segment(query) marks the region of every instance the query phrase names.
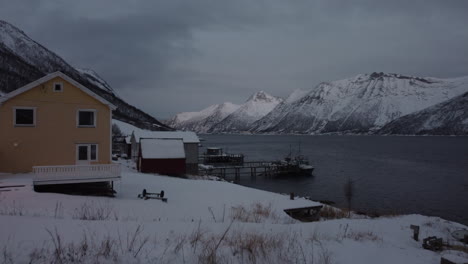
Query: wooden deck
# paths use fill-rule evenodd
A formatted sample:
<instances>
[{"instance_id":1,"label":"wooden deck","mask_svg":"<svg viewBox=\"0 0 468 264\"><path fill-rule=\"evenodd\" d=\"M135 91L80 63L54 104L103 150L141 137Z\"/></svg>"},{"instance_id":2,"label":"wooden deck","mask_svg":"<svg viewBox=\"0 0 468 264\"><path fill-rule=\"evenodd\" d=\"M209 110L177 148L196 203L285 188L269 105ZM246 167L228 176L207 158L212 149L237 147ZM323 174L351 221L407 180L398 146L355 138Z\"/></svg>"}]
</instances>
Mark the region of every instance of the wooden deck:
<instances>
[{"instance_id":1,"label":"wooden deck","mask_svg":"<svg viewBox=\"0 0 468 264\"><path fill-rule=\"evenodd\" d=\"M37 166L33 167L33 185L44 185L63 184L84 183L107 182L120 180L121 176L121 171L120 164L99 164L95 165L74 165L52 166Z\"/></svg>"},{"instance_id":2,"label":"wooden deck","mask_svg":"<svg viewBox=\"0 0 468 264\"><path fill-rule=\"evenodd\" d=\"M307 207L295 208L285 209L284 212L286 213L293 218L294 218L303 222L307 222L318 221L320 218L320 214L319 216L320 211L323 207L323 205L318 205L320 206L311 206Z\"/></svg>"}]
</instances>

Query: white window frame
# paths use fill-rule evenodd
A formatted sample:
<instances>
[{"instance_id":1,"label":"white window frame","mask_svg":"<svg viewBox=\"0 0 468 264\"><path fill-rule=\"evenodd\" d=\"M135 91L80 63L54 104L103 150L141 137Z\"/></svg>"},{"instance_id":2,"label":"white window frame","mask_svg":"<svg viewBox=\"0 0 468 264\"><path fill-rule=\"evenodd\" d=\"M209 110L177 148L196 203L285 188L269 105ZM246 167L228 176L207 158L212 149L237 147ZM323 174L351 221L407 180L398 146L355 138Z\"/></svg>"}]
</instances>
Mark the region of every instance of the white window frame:
<instances>
[{"instance_id":1,"label":"white window frame","mask_svg":"<svg viewBox=\"0 0 468 264\"><path fill-rule=\"evenodd\" d=\"M17 107L13 107L13 125L16 127L35 127L36 125L36 108L38 107L27 107L19 106ZM16 110L33 110L33 124L17 124L16 121Z\"/></svg>"},{"instance_id":2,"label":"white window frame","mask_svg":"<svg viewBox=\"0 0 468 264\"><path fill-rule=\"evenodd\" d=\"M76 123L77 127L82 128L95 128L97 123L97 110L95 109L78 109L76 115ZM79 113L81 112L93 112L94 114L94 124L92 125L80 125L79 122Z\"/></svg>"},{"instance_id":3,"label":"white window frame","mask_svg":"<svg viewBox=\"0 0 468 264\"><path fill-rule=\"evenodd\" d=\"M53 86L52 88L53 92L63 92L64 86L63 88L63 83L61 82L55 82L54 81ZM60 90L56 90L55 87L56 89L56 85L60 85Z\"/></svg>"},{"instance_id":4,"label":"white window frame","mask_svg":"<svg viewBox=\"0 0 468 264\"><path fill-rule=\"evenodd\" d=\"M76 161L79 162L87 162L85 161L91 162L95 162L99 160L99 144L95 143L78 143L80 144L75 144L76 146ZM87 148L87 160L79 160L79 147L81 146L86 146ZM92 159L91 156L91 146L94 145L96 146L96 155L95 159Z\"/></svg>"}]
</instances>

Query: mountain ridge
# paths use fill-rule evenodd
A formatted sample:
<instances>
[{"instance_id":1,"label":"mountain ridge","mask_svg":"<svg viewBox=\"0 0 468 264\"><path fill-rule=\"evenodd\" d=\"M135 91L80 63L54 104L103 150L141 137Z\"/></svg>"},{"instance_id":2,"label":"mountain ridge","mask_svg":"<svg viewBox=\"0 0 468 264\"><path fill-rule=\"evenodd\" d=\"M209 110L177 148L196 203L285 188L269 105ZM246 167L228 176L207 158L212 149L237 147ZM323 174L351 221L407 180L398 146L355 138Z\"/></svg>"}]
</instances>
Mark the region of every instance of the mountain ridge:
<instances>
[{"instance_id":1,"label":"mountain ridge","mask_svg":"<svg viewBox=\"0 0 468 264\"><path fill-rule=\"evenodd\" d=\"M202 133L206 133L214 125L218 123L225 118L230 114L238 109L241 106L228 102L220 104L212 105L198 112L186 112L180 113L175 116L171 119L166 122L166 124L177 129L185 130L189 130L196 131Z\"/></svg>"},{"instance_id":2,"label":"mountain ridge","mask_svg":"<svg viewBox=\"0 0 468 264\"><path fill-rule=\"evenodd\" d=\"M466 93L419 111L403 116L388 123L378 131L378 134L387 135L395 134L402 135L468 135L468 91Z\"/></svg>"},{"instance_id":3,"label":"mountain ridge","mask_svg":"<svg viewBox=\"0 0 468 264\"><path fill-rule=\"evenodd\" d=\"M328 134L332 133L345 134L373 134L390 122L401 117L427 108L460 95L468 90L468 76L456 78L440 79L442 78L412 76L393 73L374 72L366 74L361 74L345 79L320 83L310 90L295 90L284 100L280 101L273 109L256 120L240 128L229 126L229 118L207 130L205 129L201 132L218 133L237 133L241 132L277 134ZM253 100L253 94L247 101Z\"/></svg>"},{"instance_id":4,"label":"mountain ridge","mask_svg":"<svg viewBox=\"0 0 468 264\"><path fill-rule=\"evenodd\" d=\"M253 94L246 100L244 104L240 105L238 109L231 113L218 123L211 127L208 132L212 133L229 132L244 132L249 130L251 124L260 119L274 109L277 105L283 101L283 99L278 97L272 96L263 91L260 91Z\"/></svg>"},{"instance_id":5,"label":"mountain ridge","mask_svg":"<svg viewBox=\"0 0 468 264\"><path fill-rule=\"evenodd\" d=\"M388 74L375 72L370 74L360 74L350 78L329 82L322 82L304 96L293 102L282 104L263 118L255 123L250 131L256 133L295 133L312 134L335 133L372 133L387 123L401 116L420 110L456 96L468 90L468 77L449 79L441 79L429 77L417 77L398 74Z\"/></svg>"}]
</instances>

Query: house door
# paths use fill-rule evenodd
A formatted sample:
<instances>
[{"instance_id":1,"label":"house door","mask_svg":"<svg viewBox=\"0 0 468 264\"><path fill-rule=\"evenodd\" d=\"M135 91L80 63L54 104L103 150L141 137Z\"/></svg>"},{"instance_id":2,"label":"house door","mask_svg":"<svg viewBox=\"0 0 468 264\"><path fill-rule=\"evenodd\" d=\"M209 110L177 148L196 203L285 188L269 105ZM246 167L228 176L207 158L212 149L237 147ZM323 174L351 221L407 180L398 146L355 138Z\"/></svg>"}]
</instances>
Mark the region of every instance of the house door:
<instances>
[{"instance_id":1,"label":"house door","mask_svg":"<svg viewBox=\"0 0 468 264\"><path fill-rule=\"evenodd\" d=\"M89 164L93 161L97 161L97 153L98 147L97 149L97 144L77 144L76 147L76 164L79 165L85 165Z\"/></svg>"}]
</instances>

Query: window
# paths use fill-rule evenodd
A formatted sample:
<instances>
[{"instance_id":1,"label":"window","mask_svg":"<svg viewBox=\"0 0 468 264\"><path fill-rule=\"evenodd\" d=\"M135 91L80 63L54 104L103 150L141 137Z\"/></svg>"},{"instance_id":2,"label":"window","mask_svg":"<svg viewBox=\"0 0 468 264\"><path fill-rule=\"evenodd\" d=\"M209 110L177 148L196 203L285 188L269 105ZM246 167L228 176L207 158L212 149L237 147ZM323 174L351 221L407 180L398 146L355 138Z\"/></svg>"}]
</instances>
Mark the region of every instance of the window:
<instances>
[{"instance_id":1,"label":"window","mask_svg":"<svg viewBox=\"0 0 468 264\"><path fill-rule=\"evenodd\" d=\"M63 92L63 83L54 83L53 86L53 91L56 92Z\"/></svg>"},{"instance_id":2,"label":"window","mask_svg":"<svg viewBox=\"0 0 468 264\"><path fill-rule=\"evenodd\" d=\"M96 144L78 144L77 147L77 161L81 163L85 163L85 164L90 161L97 161L98 159L98 145Z\"/></svg>"},{"instance_id":3,"label":"window","mask_svg":"<svg viewBox=\"0 0 468 264\"><path fill-rule=\"evenodd\" d=\"M78 127L95 127L96 125L96 110L78 110L78 118L77 123Z\"/></svg>"},{"instance_id":4,"label":"window","mask_svg":"<svg viewBox=\"0 0 468 264\"><path fill-rule=\"evenodd\" d=\"M35 126L35 111L36 109L32 107L16 107L18 108L14 108L14 125L17 126Z\"/></svg>"},{"instance_id":5,"label":"window","mask_svg":"<svg viewBox=\"0 0 468 264\"><path fill-rule=\"evenodd\" d=\"M88 159L88 146L84 145L80 145L79 147L78 145L78 160L83 161L89 160Z\"/></svg>"}]
</instances>

